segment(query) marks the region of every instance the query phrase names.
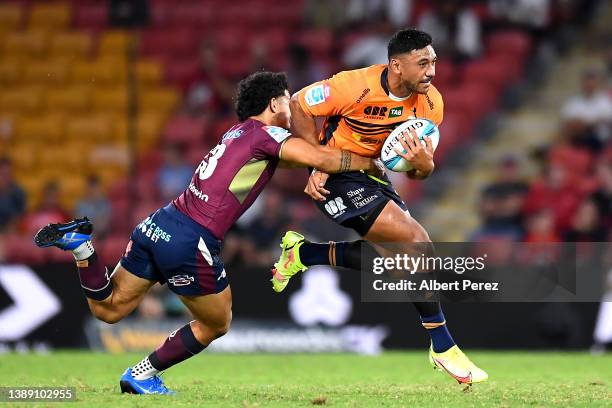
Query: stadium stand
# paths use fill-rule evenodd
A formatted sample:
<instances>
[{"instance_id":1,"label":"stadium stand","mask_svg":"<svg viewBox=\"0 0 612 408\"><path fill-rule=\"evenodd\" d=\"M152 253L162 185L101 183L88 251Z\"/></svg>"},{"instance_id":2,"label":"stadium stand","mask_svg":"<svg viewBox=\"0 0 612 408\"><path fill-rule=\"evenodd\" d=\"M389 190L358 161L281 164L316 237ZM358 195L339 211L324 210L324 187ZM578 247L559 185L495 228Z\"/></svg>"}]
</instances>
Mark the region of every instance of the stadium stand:
<instances>
[{"instance_id":1,"label":"stadium stand","mask_svg":"<svg viewBox=\"0 0 612 408\"><path fill-rule=\"evenodd\" d=\"M150 21L147 27L122 30L110 26L106 1L87 0L68 2L11 1L0 4L0 83L3 89L0 95L0 155L11 158L17 182L26 190L30 212L41 202L45 183L61 174L60 192L63 209L69 214L82 195L86 178L92 174L99 175L113 210L110 235L100 245L109 255L124 243L130 226L161 204L153 185L161 161L159 151L165 144L180 144L186 148L186 159L194 166L234 120L226 89L255 67L277 70L286 69L290 47L298 43L308 50L313 64L319 64L334 72L342 69L340 56L343 49L376 28L365 22L358 32L347 27L312 27L303 18L308 1L257 0L217 8L214 1L189 1L153 0L149 2ZM465 62L454 62L442 55L435 84L441 89L445 100L445 118L441 131L444 136L437 155L438 164L444 162L456 149L469 141L478 122L499 106L503 92L522 77L525 65L535 50L537 38L519 26L497 30L484 2L476 2L471 6L482 28L484 49L481 56ZM13 243L15 250L7 251L9 260L43 261L43 256L22 246L29 240L22 220L17 219L8 229L19 236ZM304 201L294 173L280 172L273 184L287 195L289 205ZM186 97L195 90L213 94L214 108L192 112L184 109ZM413 203L423 195L422 183L396 177L394 181L408 203ZM219 77L203 70L201 56L203 43L211 43ZM414 1L413 13L405 19L413 25L431 7L427 1ZM130 157L128 134L131 127L136 130L135 157ZM130 183L130 160L139 174L138 182ZM45 182L39 178L43 168Z\"/></svg>"}]
</instances>

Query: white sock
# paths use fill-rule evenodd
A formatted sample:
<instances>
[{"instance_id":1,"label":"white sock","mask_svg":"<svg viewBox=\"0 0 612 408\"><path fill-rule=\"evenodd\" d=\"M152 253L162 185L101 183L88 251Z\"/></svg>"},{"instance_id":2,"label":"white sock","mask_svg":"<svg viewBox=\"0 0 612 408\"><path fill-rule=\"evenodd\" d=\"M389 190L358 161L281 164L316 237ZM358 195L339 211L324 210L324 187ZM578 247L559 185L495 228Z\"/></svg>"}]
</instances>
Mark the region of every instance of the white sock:
<instances>
[{"instance_id":1,"label":"white sock","mask_svg":"<svg viewBox=\"0 0 612 408\"><path fill-rule=\"evenodd\" d=\"M91 256L92 256L94 252L94 248L92 244L91 240L87 240L80 245L72 251L76 261L86 260L87 259Z\"/></svg>"},{"instance_id":2,"label":"white sock","mask_svg":"<svg viewBox=\"0 0 612 408\"><path fill-rule=\"evenodd\" d=\"M132 377L137 380L145 380L150 378L159 373L159 371L153 367L147 356L140 362L132 368Z\"/></svg>"}]
</instances>

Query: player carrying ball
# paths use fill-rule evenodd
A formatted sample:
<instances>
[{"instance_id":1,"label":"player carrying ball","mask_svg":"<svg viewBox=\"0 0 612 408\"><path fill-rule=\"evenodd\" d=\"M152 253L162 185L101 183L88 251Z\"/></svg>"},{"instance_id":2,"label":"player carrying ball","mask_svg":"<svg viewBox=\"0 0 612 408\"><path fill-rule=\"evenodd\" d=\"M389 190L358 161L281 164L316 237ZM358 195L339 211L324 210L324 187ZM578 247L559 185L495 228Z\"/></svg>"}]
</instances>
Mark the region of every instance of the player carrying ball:
<instances>
[{"instance_id":1,"label":"player carrying ball","mask_svg":"<svg viewBox=\"0 0 612 408\"><path fill-rule=\"evenodd\" d=\"M170 334L163 344L140 362L126 369L119 382L122 392L142 394L172 394L157 374L197 354L228 331L232 315L232 297L227 275L220 257L220 247L226 232L245 210L249 208L270 180L280 161L319 168L327 172L364 170L380 174L377 162L343 150L309 144L302 139L291 137L288 131L291 122L290 99L286 76L280 73L258 72L239 82L235 106L240 122L226 132L198 166L188 188L177 198L145 219L135 228L122 258L110 275L92 245L93 226L86 217L63 224L51 224L41 229L35 236L35 243L41 247L53 246L74 252L80 281L93 315L104 322L116 323L132 312L155 282L166 283L192 313L194 320Z\"/></svg>"},{"instance_id":2,"label":"player carrying ball","mask_svg":"<svg viewBox=\"0 0 612 408\"><path fill-rule=\"evenodd\" d=\"M401 123L412 117L427 118L439 126L443 118L443 102L440 93L431 83L435 75L436 56L430 34L412 29L397 31L388 43L388 63L339 73L331 78L308 86L292 96L291 105L294 133L314 144L336 147L369 157L379 157L383 143L392 130ZM312 173L305 191L315 200L319 209L329 218L338 224L356 231L364 240L349 242L312 243L305 241L302 235L292 231L286 232L281 244L283 251L273 270L273 287L278 292L283 290L292 276L312 265L324 264L361 270L362 263L372 265L371 259L379 254L389 256L389 251L383 244L395 243L408 253L414 243L431 243L429 236L422 226L414 219L386 176L380 178L361 172L352 172L330 175L321 168ZM439 302L413 302L420 316L422 324L431 337L430 362L436 368L445 371L462 384L485 381L489 376L470 361L456 345L447 328L445 318ZM413 134L405 134L406 140L401 142L406 152L400 154L414 168L407 173L409 178L424 179L434 170L433 148L428 137L424 147ZM314 117L326 117L322 131L318 134Z\"/></svg>"}]
</instances>

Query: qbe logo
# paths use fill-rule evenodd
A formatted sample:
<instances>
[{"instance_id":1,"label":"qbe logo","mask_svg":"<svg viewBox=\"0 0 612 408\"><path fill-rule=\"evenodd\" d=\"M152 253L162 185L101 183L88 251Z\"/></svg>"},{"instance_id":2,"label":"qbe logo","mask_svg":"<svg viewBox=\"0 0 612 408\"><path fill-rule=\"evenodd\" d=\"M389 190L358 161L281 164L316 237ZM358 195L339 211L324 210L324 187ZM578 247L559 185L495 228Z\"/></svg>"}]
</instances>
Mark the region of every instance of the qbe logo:
<instances>
[{"instance_id":1,"label":"qbe logo","mask_svg":"<svg viewBox=\"0 0 612 408\"><path fill-rule=\"evenodd\" d=\"M325 208L327 212L335 218L343 214L347 208L343 202L343 199L340 197L336 197L325 204Z\"/></svg>"}]
</instances>

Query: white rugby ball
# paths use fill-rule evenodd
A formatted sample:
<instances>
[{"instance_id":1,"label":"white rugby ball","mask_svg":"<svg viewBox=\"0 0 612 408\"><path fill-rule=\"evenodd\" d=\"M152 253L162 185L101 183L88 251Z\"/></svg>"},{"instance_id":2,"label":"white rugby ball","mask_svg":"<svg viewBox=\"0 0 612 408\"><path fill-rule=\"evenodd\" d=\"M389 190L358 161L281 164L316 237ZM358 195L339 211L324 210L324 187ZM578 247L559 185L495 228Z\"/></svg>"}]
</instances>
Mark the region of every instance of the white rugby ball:
<instances>
[{"instance_id":1,"label":"white rugby ball","mask_svg":"<svg viewBox=\"0 0 612 408\"><path fill-rule=\"evenodd\" d=\"M404 131L407 133L413 129L421 142L425 145L424 138L430 137L434 151L437 147L440 139L440 135L438 127L428 119L418 118L415 119L410 119L396 127L387 138L383 144L380 157L386 168L396 172L405 172L411 170L412 166L395 151L396 147L405 152L400 143L399 139Z\"/></svg>"}]
</instances>

